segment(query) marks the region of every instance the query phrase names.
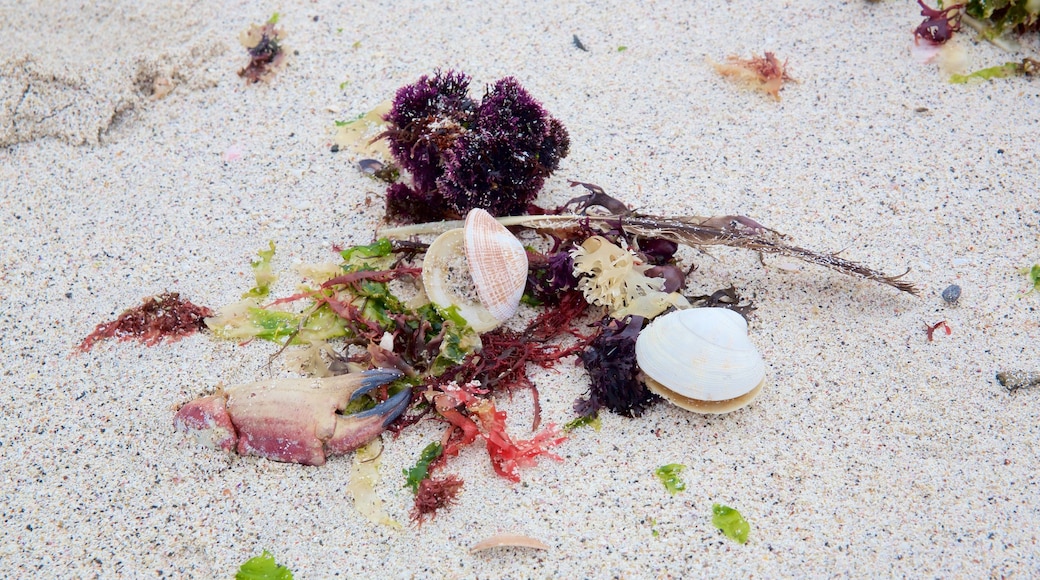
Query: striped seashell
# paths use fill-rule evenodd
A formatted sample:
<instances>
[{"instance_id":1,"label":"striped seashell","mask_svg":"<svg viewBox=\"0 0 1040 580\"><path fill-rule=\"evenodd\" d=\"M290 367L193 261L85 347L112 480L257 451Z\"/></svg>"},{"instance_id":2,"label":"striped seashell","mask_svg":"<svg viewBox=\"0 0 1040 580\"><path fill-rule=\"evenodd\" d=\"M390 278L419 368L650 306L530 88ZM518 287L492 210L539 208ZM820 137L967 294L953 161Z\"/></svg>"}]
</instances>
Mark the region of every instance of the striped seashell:
<instances>
[{"instance_id":1,"label":"striped seashell","mask_svg":"<svg viewBox=\"0 0 1040 580\"><path fill-rule=\"evenodd\" d=\"M512 317L517 311L526 283L528 271L528 260L526 251L520 241L485 210L477 208L468 213L465 223L465 249L470 271L481 303L497 320L504 321Z\"/></svg>"},{"instance_id":2,"label":"striped seashell","mask_svg":"<svg viewBox=\"0 0 1040 580\"><path fill-rule=\"evenodd\" d=\"M483 209L474 209L468 214L464 228L450 230L442 234L430 245L424 257L422 278L429 301L442 308L454 307L476 332L486 332L495 328L516 313L526 283L528 264L526 252L519 240Z\"/></svg>"}]
</instances>

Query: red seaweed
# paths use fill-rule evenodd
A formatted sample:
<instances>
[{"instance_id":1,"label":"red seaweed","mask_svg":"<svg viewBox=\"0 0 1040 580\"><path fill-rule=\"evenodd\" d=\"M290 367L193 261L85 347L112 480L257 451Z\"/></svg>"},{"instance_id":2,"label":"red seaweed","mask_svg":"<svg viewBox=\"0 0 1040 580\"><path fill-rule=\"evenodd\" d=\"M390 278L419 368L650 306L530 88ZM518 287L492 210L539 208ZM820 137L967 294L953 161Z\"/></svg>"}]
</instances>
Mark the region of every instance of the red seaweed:
<instances>
[{"instance_id":1,"label":"red seaweed","mask_svg":"<svg viewBox=\"0 0 1040 580\"><path fill-rule=\"evenodd\" d=\"M421 527L427 516L433 516L439 509L447 507L455 501L464 483L461 479L453 475L448 475L441 478L426 478L420 481L418 490L415 496L414 505L411 515L411 520Z\"/></svg>"},{"instance_id":2,"label":"red seaweed","mask_svg":"<svg viewBox=\"0 0 1040 580\"><path fill-rule=\"evenodd\" d=\"M77 348L76 352L87 352L98 342L104 339L115 338L121 341L135 339L147 346L153 346L165 340L174 342L206 328L204 319L215 315L211 309L183 300L177 292L167 292L157 296L145 298L140 305L124 311L116 320L98 325L82 342Z\"/></svg>"}]
</instances>

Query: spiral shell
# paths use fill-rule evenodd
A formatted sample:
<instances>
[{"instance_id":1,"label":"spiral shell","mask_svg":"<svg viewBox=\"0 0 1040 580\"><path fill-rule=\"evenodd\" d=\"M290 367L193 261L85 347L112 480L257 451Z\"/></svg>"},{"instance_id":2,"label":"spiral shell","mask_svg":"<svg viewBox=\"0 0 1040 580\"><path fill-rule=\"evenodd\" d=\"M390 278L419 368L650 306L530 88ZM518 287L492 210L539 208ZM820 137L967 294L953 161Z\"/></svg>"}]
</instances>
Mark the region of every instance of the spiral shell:
<instances>
[{"instance_id":1,"label":"spiral shell","mask_svg":"<svg viewBox=\"0 0 1040 580\"><path fill-rule=\"evenodd\" d=\"M528 263L526 251L520 241L485 210L473 209L467 216L464 228L450 230L440 235L429 247L424 258L422 278L428 296L433 303L443 308L454 306L476 332L485 332L498 326L516 313L526 284Z\"/></svg>"},{"instance_id":2,"label":"spiral shell","mask_svg":"<svg viewBox=\"0 0 1040 580\"><path fill-rule=\"evenodd\" d=\"M757 349L748 338L746 320L734 311L722 308L697 308L674 311L657 318L640 333L636 343L637 362L644 375L649 389L681 407L701 413L726 413L740 408L749 403L759 394L765 383L765 363Z\"/></svg>"}]
</instances>

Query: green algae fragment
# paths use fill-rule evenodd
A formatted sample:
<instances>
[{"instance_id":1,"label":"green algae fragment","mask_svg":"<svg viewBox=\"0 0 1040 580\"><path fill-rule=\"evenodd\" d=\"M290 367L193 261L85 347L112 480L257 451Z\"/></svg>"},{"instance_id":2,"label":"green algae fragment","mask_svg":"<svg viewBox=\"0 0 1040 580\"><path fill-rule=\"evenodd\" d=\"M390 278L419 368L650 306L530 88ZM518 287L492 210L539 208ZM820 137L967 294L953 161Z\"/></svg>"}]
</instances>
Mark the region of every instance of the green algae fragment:
<instances>
[{"instance_id":1,"label":"green algae fragment","mask_svg":"<svg viewBox=\"0 0 1040 580\"><path fill-rule=\"evenodd\" d=\"M1032 288L1022 295L1027 295L1036 292L1040 292L1040 264L1036 264L1029 268L1024 268L1020 272L1028 276Z\"/></svg>"},{"instance_id":2,"label":"green algae fragment","mask_svg":"<svg viewBox=\"0 0 1040 580\"><path fill-rule=\"evenodd\" d=\"M242 298L264 298L269 294L271 284L277 280L277 276L273 273L271 266L271 262L275 252L275 245L273 241L269 241L269 250L262 250L258 252L259 259L251 262L251 267L254 273L256 285L248 291L242 295Z\"/></svg>"},{"instance_id":3,"label":"green algae fragment","mask_svg":"<svg viewBox=\"0 0 1040 580\"><path fill-rule=\"evenodd\" d=\"M982 80L990 80L996 78L1003 78L1022 74L1022 67L1020 63L1010 62L1001 65L985 68L965 75L961 74L952 74L949 80L950 84L965 84L975 79Z\"/></svg>"},{"instance_id":4,"label":"green algae fragment","mask_svg":"<svg viewBox=\"0 0 1040 580\"><path fill-rule=\"evenodd\" d=\"M681 464L668 464L655 469L655 473L662 482L668 491L673 495L685 490L686 486L680 477L680 473L687 467Z\"/></svg>"},{"instance_id":5,"label":"green algae fragment","mask_svg":"<svg viewBox=\"0 0 1040 580\"><path fill-rule=\"evenodd\" d=\"M737 510L720 504L713 504L712 510L713 512L712 522L714 526L721 530L726 536L742 544L747 542L750 529L750 525Z\"/></svg>"},{"instance_id":6,"label":"green algae fragment","mask_svg":"<svg viewBox=\"0 0 1040 580\"><path fill-rule=\"evenodd\" d=\"M581 416L565 424L562 430L569 432L582 427L591 427L596 431L601 431L602 423L597 412L590 415Z\"/></svg>"},{"instance_id":7,"label":"green algae fragment","mask_svg":"<svg viewBox=\"0 0 1040 580\"><path fill-rule=\"evenodd\" d=\"M435 441L424 448L417 463L412 468L403 470L403 472L406 477L406 487L410 487L414 493L418 493L419 485L422 480L426 479L429 475L428 471L429 465L441 455L443 451L442 445Z\"/></svg>"},{"instance_id":8,"label":"green algae fragment","mask_svg":"<svg viewBox=\"0 0 1040 580\"><path fill-rule=\"evenodd\" d=\"M277 564L273 555L265 549L261 555L251 558L242 565L235 576L235 580L293 580L293 574L287 567Z\"/></svg>"},{"instance_id":9,"label":"green algae fragment","mask_svg":"<svg viewBox=\"0 0 1040 580\"><path fill-rule=\"evenodd\" d=\"M355 246L340 252L343 260L349 265L361 265L353 261L356 259L360 259L384 257L388 255L392 252L392 245L388 238L381 238L372 244Z\"/></svg>"}]
</instances>

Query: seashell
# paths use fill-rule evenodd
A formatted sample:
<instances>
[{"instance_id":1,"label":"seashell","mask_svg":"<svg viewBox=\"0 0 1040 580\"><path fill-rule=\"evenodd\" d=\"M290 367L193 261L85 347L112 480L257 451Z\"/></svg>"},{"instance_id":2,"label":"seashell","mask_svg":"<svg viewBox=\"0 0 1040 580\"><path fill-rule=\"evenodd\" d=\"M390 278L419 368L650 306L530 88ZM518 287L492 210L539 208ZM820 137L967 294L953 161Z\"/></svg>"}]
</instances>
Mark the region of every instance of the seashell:
<instances>
[{"instance_id":1,"label":"seashell","mask_svg":"<svg viewBox=\"0 0 1040 580\"><path fill-rule=\"evenodd\" d=\"M496 319L504 322L516 313L525 287L528 273L528 260L526 251L520 241L486 211L478 208L470 211L467 216L464 230L466 255L480 301Z\"/></svg>"},{"instance_id":2,"label":"seashell","mask_svg":"<svg viewBox=\"0 0 1040 580\"><path fill-rule=\"evenodd\" d=\"M674 311L657 318L641 331L636 342L636 357L649 389L684 409L704 413L727 413L747 405L760 393L765 383L765 363L757 349L748 338L746 320L734 311L722 308L696 308Z\"/></svg>"},{"instance_id":3,"label":"seashell","mask_svg":"<svg viewBox=\"0 0 1040 580\"><path fill-rule=\"evenodd\" d=\"M424 258L422 278L428 296L433 303L441 307L454 306L476 332L485 332L498 326L516 313L526 284L528 263L526 251L520 241L485 210L473 208L467 216L464 228L450 230L440 235L429 247Z\"/></svg>"},{"instance_id":4,"label":"seashell","mask_svg":"<svg viewBox=\"0 0 1040 580\"><path fill-rule=\"evenodd\" d=\"M501 533L486 539L473 545L470 549L470 553L475 553L484 550L500 547L521 547L545 550L550 549L548 545L538 539L518 534L510 533Z\"/></svg>"}]
</instances>

